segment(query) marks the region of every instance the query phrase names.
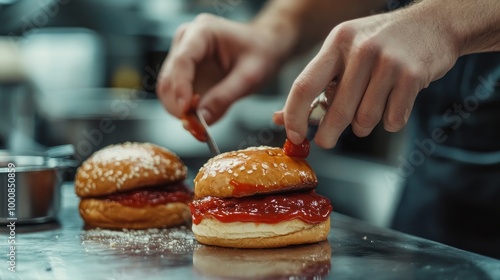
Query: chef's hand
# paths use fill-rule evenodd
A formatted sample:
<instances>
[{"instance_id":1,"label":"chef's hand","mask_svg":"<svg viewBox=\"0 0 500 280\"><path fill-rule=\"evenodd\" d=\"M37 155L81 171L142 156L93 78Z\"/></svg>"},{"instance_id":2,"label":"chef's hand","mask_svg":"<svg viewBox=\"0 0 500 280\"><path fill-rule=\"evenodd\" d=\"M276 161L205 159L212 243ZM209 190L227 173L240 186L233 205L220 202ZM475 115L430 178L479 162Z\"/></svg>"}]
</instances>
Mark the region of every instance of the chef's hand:
<instances>
[{"instance_id":1,"label":"chef's hand","mask_svg":"<svg viewBox=\"0 0 500 280\"><path fill-rule=\"evenodd\" d=\"M429 14L419 13L416 7L386 14L382 14L345 22L335 27L330 33L316 57L312 60L294 82L284 108L284 112L278 112L274 118L277 123L285 124L288 138L295 144L301 143L306 136L309 105L329 84L332 80L337 79L338 85L330 98L331 105L320 125L314 141L323 148L333 148L342 132L350 123L355 134L361 137L368 135L382 119L386 130L392 132L400 130L407 122L417 94L431 82L443 76L456 62L459 52L456 42L439 22Z\"/></svg>"},{"instance_id":2,"label":"chef's hand","mask_svg":"<svg viewBox=\"0 0 500 280\"><path fill-rule=\"evenodd\" d=\"M209 125L219 119L233 102L249 93L264 82L277 67L281 58L280 49L280 42L273 42L279 37L269 33L265 28L260 28L251 24L243 24L206 14L199 16L192 22L182 26L178 29L172 44L171 50L160 72L157 92L166 109L175 116L180 118L190 106L194 91L203 94L198 106Z\"/></svg>"}]
</instances>

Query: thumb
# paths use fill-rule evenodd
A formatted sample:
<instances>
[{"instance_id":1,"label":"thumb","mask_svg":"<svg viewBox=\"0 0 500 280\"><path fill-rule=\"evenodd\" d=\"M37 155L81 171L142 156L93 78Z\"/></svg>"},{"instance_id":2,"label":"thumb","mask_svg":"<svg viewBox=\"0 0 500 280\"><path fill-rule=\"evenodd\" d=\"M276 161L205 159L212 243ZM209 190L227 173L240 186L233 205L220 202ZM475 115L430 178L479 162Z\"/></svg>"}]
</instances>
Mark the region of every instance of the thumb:
<instances>
[{"instance_id":1,"label":"thumb","mask_svg":"<svg viewBox=\"0 0 500 280\"><path fill-rule=\"evenodd\" d=\"M212 124L221 118L223 115L232 104L239 99L251 93L251 91L261 84L264 78L263 64L256 59L249 57L240 60L229 74L205 93L202 98L198 107L206 120L207 124Z\"/></svg>"}]
</instances>

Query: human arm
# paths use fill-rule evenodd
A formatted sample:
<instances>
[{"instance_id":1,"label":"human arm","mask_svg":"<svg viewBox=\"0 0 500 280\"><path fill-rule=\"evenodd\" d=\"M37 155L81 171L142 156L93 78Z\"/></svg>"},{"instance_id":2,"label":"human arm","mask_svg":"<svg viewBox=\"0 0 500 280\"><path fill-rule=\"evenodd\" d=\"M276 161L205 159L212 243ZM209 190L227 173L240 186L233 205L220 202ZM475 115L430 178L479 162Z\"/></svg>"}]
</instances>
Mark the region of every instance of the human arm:
<instances>
[{"instance_id":1,"label":"human arm","mask_svg":"<svg viewBox=\"0 0 500 280\"><path fill-rule=\"evenodd\" d=\"M157 94L168 111L175 116L181 117L190 106L193 92L202 92L199 108L205 112L207 123L212 123L219 119L231 104L238 99L250 93L273 75L288 58L314 45L327 35L333 26L345 20L366 15L383 7L385 0L340 0L336 1L326 0L274 0L251 22L247 24L234 22L215 16L201 15L194 21L179 28L173 41L170 53L165 61L160 74Z\"/></svg>"},{"instance_id":2,"label":"human arm","mask_svg":"<svg viewBox=\"0 0 500 280\"><path fill-rule=\"evenodd\" d=\"M472 53L500 50L500 1L494 0L464 1L448 0L424 0L405 8L394 12L367 17L342 23L333 29L317 55L297 78L292 88L284 109L284 113L278 113L275 118L277 122L285 124L288 138L297 145L304 139L307 127L308 104L334 79L338 79L338 86L331 98L331 105L319 128L315 141L320 147L329 148L334 147L343 130L350 124L355 134L362 137L368 135L381 120L386 130L396 131L402 128L407 122L417 94L434 80L438 79L451 69L460 56Z\"/></svg>"}]
</instances>

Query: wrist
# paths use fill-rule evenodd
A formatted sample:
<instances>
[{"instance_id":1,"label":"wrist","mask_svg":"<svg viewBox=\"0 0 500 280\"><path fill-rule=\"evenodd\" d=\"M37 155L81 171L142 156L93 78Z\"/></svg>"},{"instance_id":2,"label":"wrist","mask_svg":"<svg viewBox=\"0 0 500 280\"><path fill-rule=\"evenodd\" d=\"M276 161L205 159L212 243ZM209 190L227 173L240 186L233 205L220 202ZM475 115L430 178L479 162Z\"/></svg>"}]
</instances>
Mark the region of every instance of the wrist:
<instances>
[{"instance_id":1,"label":"wrist","mask_svg":"<svg viewBox=\"0 0 500 280\"><path fill-rule=\"evenodd\" d=\"M438 40L442 43L437 47L446 48L456 57L463 55L464 41L464 34L457 29L454 16L450 15L450 8L454 8L445 0L423 0L407 8L402 12L408 13L402 17L411 20L421 25L420 28L423 28L433 32L439 39Z\"/></svg>"},{"instance_id":2,"label":"wrist","mask_svg":"<svg viewBox=\"0 0 500 280\"><path fill-rule=\"evenodd\" d=\"M274 15L268 15L264 13L256 17L250 24L250 26L263 36L267 43L273 50L279 61L282 63L294 55L296 51L299 39L298 29L295 22L291 16L283 15L277 17Z\"/></svg>"},{"instance_id":3,"label":"wrist","mask_svg":"<svg viewBox=\"0 0 500 280\"><path fill-rule=\"evenodd\" d=\"M498 17L498 11L500 11L500 2L497 0L483 0L472 2L467 1L445 0L425 0L420 3L429 13L428 17L436 21L438 27L444 31L444 35L449 39L459 56L475 53L500 50L500 27L500 17Z\"/></svg>"}]
</instances>

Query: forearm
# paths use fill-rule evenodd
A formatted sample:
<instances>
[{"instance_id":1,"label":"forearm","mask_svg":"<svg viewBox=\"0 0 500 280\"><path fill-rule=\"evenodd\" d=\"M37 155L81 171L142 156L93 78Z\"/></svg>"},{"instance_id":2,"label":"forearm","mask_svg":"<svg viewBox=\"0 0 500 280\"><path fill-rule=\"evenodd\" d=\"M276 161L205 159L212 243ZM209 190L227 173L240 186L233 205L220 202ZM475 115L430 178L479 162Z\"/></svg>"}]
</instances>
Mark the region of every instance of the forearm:
<instances>
[{"instance_id":1,"label":"forearm","mask_svg":"<svg viewBox=\"0 0 500 280\"><path fill-rule=\"evenodd\" d=\"M443 26L452 39L459 55L465 55L475 53L493 51L500 51L500 0L478 0L474 1L462 0L424 0L410 8L418 10L422 17L434 18L439 21L436 23Z\"/></svg>"},{"instance_id":2,"label":"forearm","mask_svg":"<svg viewBox=\"0 0 500 280\"><path fill-rule=\"evenodd\" d=\"M344 21L360 17L366 16L381 10L385 6L386 0L274 0L268 4L265 8L255 19L252 24L261 28L268 30L270 34L278 39L277 47L283 53L283 57L287 58L306 50L319 42L325 38L334 26Z\"/></svg>"}]
</instances>

